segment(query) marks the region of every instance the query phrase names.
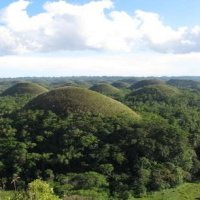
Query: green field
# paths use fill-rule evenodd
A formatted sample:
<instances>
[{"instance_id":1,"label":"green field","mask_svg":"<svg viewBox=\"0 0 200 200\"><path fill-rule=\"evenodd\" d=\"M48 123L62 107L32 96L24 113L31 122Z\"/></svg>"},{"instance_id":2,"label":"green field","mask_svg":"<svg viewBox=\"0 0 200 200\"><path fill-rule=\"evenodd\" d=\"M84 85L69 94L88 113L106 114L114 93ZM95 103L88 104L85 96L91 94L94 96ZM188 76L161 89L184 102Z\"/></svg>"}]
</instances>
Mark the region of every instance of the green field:
<instances>
[{"instance_id":1,"label":"green field","mask_svg":"<svg viewBox=\"0 0 200 200\"><path fill-rule=\"evenodd\" d=\"M12 196L13 198L14 192L10 191L0 191L0 200L9 200Z\"/></svg>"},{"instance_id":2,"label":"green field","mask_svg":"<svg viewBox=\"0 0 200 200\"><path fill-rule=\"evenodd\" d=\"M200 200L200 183L186 183L182 185L181 185L176 188L164 190L159 192L156 192L151 195L150 195L147 197L142 198L139 200Z\"/></svg>"},{"instance_id":3,"label":"green field","mask_svg":"<svg viewBox=\"0 0 200 200\"><path fill-rule=\"evenodd\" d=\"M181 185L176 188L164 190L159 192L151 193L153 194L146 196L148 197L140 198L136 198L139 200L200 200L200 183L186 183ZM8 192L0 191L0 200L7 200L10 198L8 197L13 197L13 192Z\"/></svg>"}]
</instances>

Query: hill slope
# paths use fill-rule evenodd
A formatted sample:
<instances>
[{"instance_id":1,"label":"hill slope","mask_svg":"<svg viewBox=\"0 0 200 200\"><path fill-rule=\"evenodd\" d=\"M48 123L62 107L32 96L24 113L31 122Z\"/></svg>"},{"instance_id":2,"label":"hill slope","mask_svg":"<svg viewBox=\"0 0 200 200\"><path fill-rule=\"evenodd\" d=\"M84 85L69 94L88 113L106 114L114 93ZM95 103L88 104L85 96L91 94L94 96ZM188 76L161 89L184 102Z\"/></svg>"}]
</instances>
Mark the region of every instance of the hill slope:
<instances>
[{"instance_id":1,"label":"hill slope","mask_svg":"<svg viewBox=\"0 0 200 200\"><path fill-rule=\"evenodd\" d=\"M100 93L105 95L112 96L116 95L120 95L121 91L117 88L109 84L101 83L103 84L97 84L91 87L90 86L90 90L92 90Z\"/></svg>"},{"instance_id":2,"label":"hill slope","mask_svg":"<svg viewBox=\"0 0 200 200\"><path fill-rule=\"evenodd\" d=\"M171 97L175 95L179 95L180 93L180 92L177 88L170 86L162 84L160 85L156 85L146 86L135 91L128 95L128 98L133 98L137 100L148 101L146 100L155 101L162 101L166 99L167 98Z\"/></svg>"},{"instance_id":3,"label":"hill slope","mask_svg":"<svg viewBox=\"0 0 200 200\"><path fill-rule=\"evenodd\" d=\"M191 89L200 89L200 82L192 80L188 80L176 79L169 79L171 80L167 81L167 84L178 87L178 88Z\"/></svg>"},{"instance_id":4,"label":"hill slope","mask_svg":"<svg viewBox=\"0 0 200 200\"><path fill-rule=\"evenodd\" d=\"M5 90L2 94L4 96L8 96L23 95L25 94L38 95L48 91L47 89L35 83L25 82L20 82L12 86Z\"/></svg>"},{"instance_id":5,"label":"hill slope","mask_svg":"<svg viewBox=\"0 0 200 200\"><path fill-rule=\"evenodd\" d=\"M127 88L131 85L127 83L122 81L115 81L117 82L113 82L112 85L113 86L120 89L122 89Z\"/></svg>"},{"instance_id":6,"label":"hill slope","mask_svg":"<svg viewBox=\"0 0 200 200\"><path fill-rule=\"evenodd\" d=\"M181 185L176 188L169 189L162 191L153 193L153 194L143 198L138 198L138 200L196 200L200 199L200 183L186 183L182 185Z\"/></svg>"},{"instance_id":7,"label":"hill slope","mask_svg":"<svg viewBox=\"0 0 200 200\"><path fill-rule=\"evenodd\" d=\"M164 82L160 80L156 79L147 79L149 80L145 80L139 81L131 85L130 89L138 89L146 86L155 85L159 85L164 84Z\"/></svg>"},{"instance_id":8,"label":"hill slope","mask_svg":"<svg viewBox=\"0 0 200 200\"><path fill-rule=\"evenodd\" d=\"M75 87L63 87L51 91L41 95L35 98L25 106L25 109L37 109L50 110L54 112L59 115L66 116L70 113L88 113L97 114L101 113L105 116L109 116L109 117L113 116L125 115L132 118L138 118L137 114L129 108L123 104L117 101L96 92L81 88Z\"/></svg>"}]
</instances>

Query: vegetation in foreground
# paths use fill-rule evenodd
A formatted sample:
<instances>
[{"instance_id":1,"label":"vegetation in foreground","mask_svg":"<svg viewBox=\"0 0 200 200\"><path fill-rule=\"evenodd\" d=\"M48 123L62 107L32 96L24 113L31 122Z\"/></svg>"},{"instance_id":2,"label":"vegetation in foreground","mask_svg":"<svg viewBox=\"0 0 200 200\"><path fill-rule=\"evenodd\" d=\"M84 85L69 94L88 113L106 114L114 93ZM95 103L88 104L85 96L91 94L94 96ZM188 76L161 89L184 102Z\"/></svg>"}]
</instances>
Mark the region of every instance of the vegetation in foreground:
<instances>
[{"instance_id":1,"label":"vegetation in foreground","mask_svg":"<svg viewBox=\"0 0 200 200\"><path fill-rule=\"evenodd\" d=\"M200 184L198 183L185 183L175 188L164 190L159 192L155 192L151 195L146 196L148 197L140 198L140 200L196 200L200 199Z\"/></svg>"},{"instance_id":2,"label":"vegetation in foreground","mask_svg":"<svg viewBox=\"0 0 200 200\"><path fill-rule=\"evenodd\" d=\"M200 183L185 183L175 188L168 189L161 191L152 193L140 198L135 198L130 196L126 199L132 200L136 199L141 200L198 200L200 197ZM4 191L0 191L0 199L3 200L30 200L30 196L32 196L32 200L47 200L45 199L52 200L57 200L59 199L54 193L48 184L43 181L39 180L36 180L29 185L33 185L25 192ZM86 197L77 195L70 195L72 196L67 196L62 200L90 200L92 199L91 195L90 197ZM109 198L112 199L114 198Z\"/></svg>"}]
</instances>

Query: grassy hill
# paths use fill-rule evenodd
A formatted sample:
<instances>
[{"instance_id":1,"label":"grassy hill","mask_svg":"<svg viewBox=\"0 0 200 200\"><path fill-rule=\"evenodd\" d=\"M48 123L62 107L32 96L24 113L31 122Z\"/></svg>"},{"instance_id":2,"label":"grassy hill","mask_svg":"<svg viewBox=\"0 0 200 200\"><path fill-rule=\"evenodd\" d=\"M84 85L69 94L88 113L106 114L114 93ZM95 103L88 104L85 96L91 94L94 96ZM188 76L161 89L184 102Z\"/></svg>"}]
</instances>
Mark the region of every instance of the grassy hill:
<instances>
[{"instance_id":1,"label":"grassy hill","mask_svg":"<svg viewBox=\"0 0 200 200\"><path fill-rule=\"evenodd\" d=\"M184 184L177 187L178 188L169 189L158 192L153 193L153 194L143 198L139 198L138 200L199 200L200 198L200 183L186 183Z\"/></svg>"},{"instance_id":2,"label":"grassy hill","mask_svg":"<svg viewBox=\"0 0 200 200\"><path fill-rule=\"evenodd\" d=\"M71 81L64 83L58 85L57 84L55 88L66 87L70 86L74 87L78 87L78 85L74 82L69 82Z\"/></svg>"},{"instance_id":3,"label":"grassy hill","mask_svg":"<svg viewBox=\"0 0 200 200\"><path fill-rule=\"evenodd\" d=\"M164 99L177 95L181 94L180 93L180 91L176 88L172 86L170 86L163 84L159 84L161 85L154 85L146 86L140 89L133 91L132 93L128 95L128 98L132 98L132 97L138 100L140 100L139 99L144 101L149 100L154 100L159 101L166 100Z\"/></svg>"},{"instance_id":4,"label":"grassy hill","mask_svg":"<svg viewBox=\"0 0 200 200\"><path fill-rule=\"evenodd\" d=\"M129 108L123 104L111 98L105 96L101 94L90 90L77 87L63 87L51 91L41 95L35 98L24 107L27 109L37 109L50 110L60 115L64 115L65 116L72 112L73 113L87 113L98 114L100 113L106 116L120 115L124 114L128 117L134 118L138 118L137 114Z\"/></svg>"},{"instance_id":5,"label":"grassy hill","mask_svg":"<svg viewBox=\"0 0 200 200\"><path fill-rule=\"evenodd\" d=\"M147 80L142 80L135 83L131 85L130 89L133 89L131 90L142 88L146 86L155 85L159 85L164 84L164 81L163 81L156 79L149 79Z\"/></svg>"},{"instance_id":6,"label":"grassy hill","mask_svg":"<svg viewBox=\"0 0 200 200\"><path fill-rule=\"evenodd\" d=\"M11 83L6 81L5 82L1 81L3 82L0 82L0 93L1 93L6 90L6 89L10 87Z\"/></svg>"},{"instance_id":7,"label":"grassy hill","mask_svg":"<svg viewBox=\"0 0 200 200\"><path fill-rule=\"evenodd\" d=\"M48 91L47 89L35 83L25 82L20 82L10 87L4 91L3 91L2 95L5 96L25 95L24 94L38 95L40 94Z\"/></svg>"},{"instance_id":8,"label":"grassy hill","mask_svg":"<svg viewBox=\"0 0 200 200\"><path fill-rule=\"evenodd\" d=\"M167 84L180 88L189 89L200 89L200 82L192 80L188 80L174 79L169 79L171 80L167 81Z\"/></svg>"},{"instance_id":9,"label":"grassy hill","mask_svg":"<svg viewBox=\"0 0 200 200\"><path fill-rule=\"evenodd\" d=\"M91 87L91 84L89 82L85 81L75 81L75 85L76 83L78 87L87 88Z\"/></svg>"},{"instance_id":10,"label":"grassy hill","mask_svg":"<svg viewBox=\"0 0 200 200\"><path fill-rule=\"evenodd\" d=\"M122 94L121 93L121 91L117 88L109 84L103 83L99 84L97 84L91 87L90 86L90 90L92 90L108 96L113 96Z\"/></svg>"},{"instance_id":11,"label":"grassy hill","mask_svg":"<svg viewBox=\"0 0 200 200\"><path fill-rule=\"evenodd\" d=\"M127 83L122 81L115 81L117 82L113 82L112 85L113 86L117 88L122 89L130 87L130 84Z\"/></svg>"}]
</instances>

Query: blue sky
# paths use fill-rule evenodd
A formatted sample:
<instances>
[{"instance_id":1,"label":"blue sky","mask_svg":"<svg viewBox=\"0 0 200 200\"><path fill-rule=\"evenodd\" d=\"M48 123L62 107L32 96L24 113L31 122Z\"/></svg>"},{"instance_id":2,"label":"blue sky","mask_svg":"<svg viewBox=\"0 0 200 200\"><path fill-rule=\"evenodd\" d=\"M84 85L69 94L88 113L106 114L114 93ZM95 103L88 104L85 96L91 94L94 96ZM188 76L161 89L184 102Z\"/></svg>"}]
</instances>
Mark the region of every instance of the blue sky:
<instances>
[{"instance_id":1,"label":"blue sky","mask_svg":"<svg viewBox=\"0 0 200 200\"><path fill-rule=\"evenodd\" d=\"M168 23L174 27L179 26L192 26L196 25L200 23L200 4L199 0L145 0L113 0L116 9L118 10L125 11L130 14L134 14L133 13L135 10L140 9L146 11L154 12L159 13L166 23ZM47 2L46 0L32 0L31 3L30 7L28 9L30 15L32 15L41 12L43 8L42 9L43 4ZM67 0L67 2L69 2L73 4L82 4L90 2L90 0ZM13 2L17 2L13 0L7 0L5 1L1 1L0 4L0 8L2 8ZM49 0L50 3L54 0Z\"/></svg>"},{"instance_id":2,"label":"blue sky","mask_svg":"<svg viewBox=\"0 0 200 200\"><path fill-rule=\"evenodd\" d=\"M41 0L34 0L30 1L26 0L12 1L0 1L0 77L31 76L106 75L140 76L185 75L200 75L200 0L195 0L100 0L96 1L86 0L51 1Z\"/></svg>"}]
</instances>

